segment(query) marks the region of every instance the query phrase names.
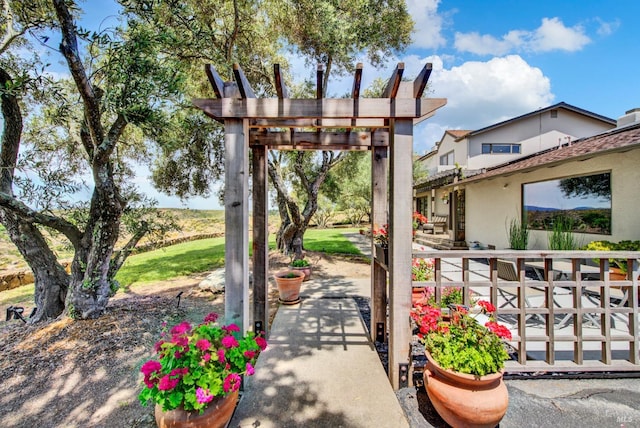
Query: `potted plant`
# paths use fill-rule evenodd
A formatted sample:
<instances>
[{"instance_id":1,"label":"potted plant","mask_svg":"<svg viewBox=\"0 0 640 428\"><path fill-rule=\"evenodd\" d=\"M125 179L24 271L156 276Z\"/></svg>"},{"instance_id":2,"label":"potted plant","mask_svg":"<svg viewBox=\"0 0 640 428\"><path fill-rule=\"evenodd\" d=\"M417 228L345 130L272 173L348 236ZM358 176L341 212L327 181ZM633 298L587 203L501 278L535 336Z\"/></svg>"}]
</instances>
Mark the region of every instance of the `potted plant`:
<instances>
[{"instance_id":1,"label":"potted plant","mask_svg":"<svg viewBox=\"0 0 640 428\"><path fill-rule=\"evenodd\" d=\"M374 242L375 252L375 256L378 260L388 266L388 248L389 244L388 229L388 225L386 224L378 229L373 229L372 233Z\"/></svg>"},{"instance_id":2,"label":"potted plant","mask_svg":"<svg viewBox=\"0 0 640 428\"><path fill-rule=\"evenodd\" d=\"M310 262L304 258L299 258L292 261L288 267L292 270L298 270L304 272L305 276L304 277L303 282L308 281L312 272L312 268Z\"/></svg>"},{"instance_id":3,"label":"potted plant","mask_svg":"<svg viewBox=\"0 0 640 428\"><path fill-rule=\"evenodd\" d=\"M640 241L623 240L617 243L604 240L599 241L592 241L581 249L592 251L640 251ZM615 280L623 280L627 279L627 270L628 272L627 260L617 259L609 259L610 265L610 279ZM599 259L595 258L594 261L599 264Z\"/></svg>"},{"instance_id":4,"label":"potted plant","mask_svg":"<svg viewBox=\"0 0 640 428\"><path fill-rule=\"evenodd\" d=\"M299 303L300 299L299 296L301 285L306 274L302 271L289 269L289 270L282 271L275 274L275 279L279 293L279 301L284 304L294 304Z\"/></svg>"},{"instance_id":5,"label":"potted plant","mask_svg":"<svg viewBox=\"0 0 640 428\"><path fill-rule=\"evenodd\" d=\"M418 212L414 212L413 215L412 225L413 229L414 236L416 232L420 226L427 223L428 221L427 217Z\"/></svg>"},{"instance_id":6,"label":"potted plant","mask_svg":"<svg viewBox=\"0 0 640 428\"><path fill-rule=\"evenodd\" d=\"M210 313L204 318L204 322L194 327L185 321L162 333L162 339L154 345L157 357L144 363L140 370L144 375L144 387L138 397L144 406L151 400L155 405L155 414L156 422L159 427L176 427L225 426L232 416L237 400L242 375L253 375L256 360L259 354L267 345L263 337L250 332L242 336L239 328L236 324L221 325L217 323L218 314Z\"/></svg>"},{"instance_id":7,"label":"potted plant","mask_svg":"<svg viewBox=\"0 0 640 428\"><path fill-rule=\"evenodd\" d=\"M507 328L496 322L494 316L495 308L490 302L480 301L476 303L481 313L470 314L465 307L455 306L450 315L445 317L440 308L427 305L415 305L411 315L418 328L418 335L424 343L428 361L423 375L428 396L435 409L446 422L453 426L484 427L495 427L505 414L508 406L508 393L502 378L504 362L509 357L502 339L511 340L511 333ZM482 317L486 322L480 323Z\"/></svg>"}]
</instances>

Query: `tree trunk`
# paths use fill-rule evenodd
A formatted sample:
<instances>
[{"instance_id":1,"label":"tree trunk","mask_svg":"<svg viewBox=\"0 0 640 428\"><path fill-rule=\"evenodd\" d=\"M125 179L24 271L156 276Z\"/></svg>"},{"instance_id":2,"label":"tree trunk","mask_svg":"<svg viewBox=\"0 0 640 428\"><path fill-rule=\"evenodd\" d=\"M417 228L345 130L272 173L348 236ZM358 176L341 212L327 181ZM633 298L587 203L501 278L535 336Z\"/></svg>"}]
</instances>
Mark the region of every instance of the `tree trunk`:
<instances>
[{"instance_id":1,"label":"tree trunk","mask_svg":"<svg viewBox=\"0 0 640 428\"><path fill-rule=\"evenodd\" d=\"M31 222L25 220L19 213L7 208L0 207L0 222L4 225L11 240L17 248L33 272L35 281L35 290L34 297L37 311L30 321L34 322L59 316L63 312L65 299L68 287L69 278L63 267L58 263L56 257L47 245L46 241L36 226ZM9 197L13 197L13 179L21 140L22 128L22 119L20 106L16 97L9 93L2 93L1 101L4 124L0 149L0 192ZM4 69L0 68L0 85L5 86L11 81L11 77Z\"/></svg>"},{"instance_id":2,"label":"tree trunk","mask_svg":"<svg viewBox=\"0 0 640 428\"><path fill-rule=\"evenodd\" d=\"M20 216L0 207L0 221L6 227L9 237L16 246L33 272L35 281L35 289L34 298L37 311L30 321L34 322L57 317L63 312L65 305L65 298L68 290L69 276L58 262L55 255L49 248L44 238L35 225L22 221Z\"/></svg>"},{"instance_id":3,"label":"tree trunk","mask_svg":"<svg viewBox=\"0 0 640 428\"><path fill-rule=\"evenodd\" d=\"M110 163L94 167L99 171L93 176L98 177L106 177L102 183L97 183L92 200L89 221L80 245L76 250L71 269L70 293L67 302L67 313L74 318L88 319L97 318L103 314L110 298L117 290L117 284L110 275L110 267L113 250L119 234L120 219L123 211L123 206L116 189L110 169Z\"/></svg>"},{"instance_id":4,"label":"tree trunk","mask_svg":"<svg viewBox=\"0 0 640 428\"><path fill-rule=\"evenodd\" d=\"M302 184L307 196L307 200L302 212L297 203L288 193L288 188L284 180L281 167L282 156L272 155L269 161L268 172L277 193L278 207L281 219L281 224L276 236L277 248L286 254L296 253L300 256L299 252L304 248L303 236L310 222L318 207L317 201L320 188L331 168L337 165L344 157L340 154L326 151L322 151L322 162L318 169L314 171L314 176L309 176L303 167L303 159L304 153L301 151L296 154L294 161L293 169Z\"/></svg>"}]
</instances>

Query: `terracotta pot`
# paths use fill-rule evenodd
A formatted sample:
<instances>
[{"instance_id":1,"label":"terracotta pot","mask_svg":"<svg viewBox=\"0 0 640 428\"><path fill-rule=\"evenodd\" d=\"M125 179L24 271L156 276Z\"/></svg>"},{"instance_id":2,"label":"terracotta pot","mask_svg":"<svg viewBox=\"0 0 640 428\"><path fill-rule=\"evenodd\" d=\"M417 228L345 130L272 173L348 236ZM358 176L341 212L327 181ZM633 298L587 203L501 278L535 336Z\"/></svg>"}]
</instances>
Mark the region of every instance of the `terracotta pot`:
<instances>
[{"instance_id":1,"label":"terracotta pot","mask_svg":"<svg viewBox=\"0 0 640 428\"><path fill-rule=\"evenodd\" d=\"M227 425L233 414L239 395L237 390L224 397L215 397L208 405L201 415L198 411L188 412L181 408L168 411L163 411L160 405L155 405L155 415L156 423L159 428L198 428L202 427L223 428Z\"/></svg>"},{"instance_id":2,"label":"terracotta pot","mask_svg":"<svg viewBox=\"0 0 640 428\"><path fill-rule=\"evenodd\" d=\"M619 268L615 267L611 267L610 270L609 276L610 280L626 280L627 278L627 274Z\"/></svg>"},{"instance_id":3,"label":"terracotta pot","mask_svg":"<svg viewBox=\"0 0 640 428\"><path fill-rule=\"evenodd\" d=\"M422 287L412 287L412 305L414 305L418 302L425 300L424 290L426 290Z\"/></svg>"},{"instance_id":4,"label":"terracotta pot","mask_svg":"<svg viewBox=\"0 0 640 428\"><path fill-rule=\"evenodd\" d=\"M305 276L304 277L303 282L310 280L310 277L312 272L312 268L311 266L307 266L299 267L289 265L288 268L292 270L295 270L303 272Z\"/></svg>"},{"instance_id":5,"label":"terracotta pot","mask_svg":"<svg viewBox=\"0 0 640 428\"><path fill-rule=\"evenodd\" d=\"M492 428L497 426L506 413L508 406L508 392L502 378L502 372L479 377L443 369L433 359L430 354L426 352L428 360L423 376L426 390L430 400L439 415L449 424L454 427L481 427Z\"/></svg>"},{"instance_id":6,"label":"terracotta pot","mask_svg":"<svg viewBox=\"0 0 640 428\"><path fill-rule=\"evenodd\" d=\"M295 303L299 301L300 288L305 276L304 272L297 270L287 270L276 274L275 278L279 293L280 302L287 304ZM288 278L292 273L295 277Z\"/></svg>"}]
</instances>

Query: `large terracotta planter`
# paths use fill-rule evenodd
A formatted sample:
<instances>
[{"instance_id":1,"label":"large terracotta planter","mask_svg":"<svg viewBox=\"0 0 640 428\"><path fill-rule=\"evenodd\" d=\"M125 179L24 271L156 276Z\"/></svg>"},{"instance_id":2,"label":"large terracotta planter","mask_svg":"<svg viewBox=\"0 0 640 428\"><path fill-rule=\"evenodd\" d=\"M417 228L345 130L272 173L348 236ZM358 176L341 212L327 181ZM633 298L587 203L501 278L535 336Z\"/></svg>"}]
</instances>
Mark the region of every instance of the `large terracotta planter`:
<instances>
[{"instance_id":1,"label":"large terracotta planter","mask_svg":"<svg viewBox=\"0 0 640 428\"><path fill-rule=\"evenodd\" d=\"M497 426L506 413L508 406L508 392L502 378L502 372L488 375L477 378L473 375L465 374L443 369L433 359L430 354L426 352L428 360L423 376L426 390L430 400L437 412L447 423L456 428L473 427L481 427L492 428Z\"/></svg>"},{"instance_id":2,"label":"large terracotta planter","mask_svg":"<svg viewBox=\"0 0 640 428\"><path fill-rule=\"evenodd\" d=\"M180 408L168 411L163 411L160 405L156 405L155 410L156 425L160 428L223 428L227 425L233 414L239 395L237 390L224 397L215 397L208 405L201 415L198 411L190 412L186 411Z\"/></svg>"},{"instance_id":3,"label":"large terracotta planter","mask_svg":"<svg viewBox=\"0 0 640 428\"><path fill-rule=\"evenodd\" d=\"M299 295L301 286L305 276L304 272L297 270L285 270L287 271L280 272L275 275L275 278L279 293L279 299L282 304L294 304L300 301Z\"/></svg>"}]
</instances>

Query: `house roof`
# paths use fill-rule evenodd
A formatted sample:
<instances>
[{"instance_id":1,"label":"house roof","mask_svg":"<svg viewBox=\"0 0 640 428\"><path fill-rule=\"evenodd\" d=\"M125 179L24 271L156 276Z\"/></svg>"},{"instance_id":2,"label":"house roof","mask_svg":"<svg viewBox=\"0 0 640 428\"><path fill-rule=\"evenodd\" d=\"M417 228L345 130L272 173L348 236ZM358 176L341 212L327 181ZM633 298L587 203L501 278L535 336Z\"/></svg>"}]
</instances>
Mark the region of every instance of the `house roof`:
<instances>
[{"instance_id":1,"label":"house roof","mask_svg":"<svg viewBox=\"0 0 640 428\"><path fill-rule=\"evenodd\" d=\"M456 139L460 139L465 137L468 134L474 132L470 130L447 130L445 132L450 134L456 138Z\"/></svg>"},{"instance_id":2,"label":"house roof","mask_svg":"<svg viewBox=\"0 0 640 428\"><path fill-rule=\"evenodd\" d=\"M640 123L623 128L615 129L593 136L580 139L556 148L549 149L505 164L488 169L483 173L472 176L458 182L459 184L473 182L495 177L508 175L518 172L526 172L544 166L549 166L569 161L586 160L590 158L616 152L621 152L640 148Z\"/></svg>"},{"instance_id":3,"label":"house roof","mask_svg":"<svg viewBox=\"0 0 640 428\"><path fill-rule=\"evenodd\" d=\"M494 124L478 130L472 131L464 136L473 136L478 135L523 119L528 117L535 116L545 112L557 109L565 109L582 115L587 116L613 126L616 126L616 120L571 105L564 102L562 102L519 116Z\"/></svg>"}]
</instances>

